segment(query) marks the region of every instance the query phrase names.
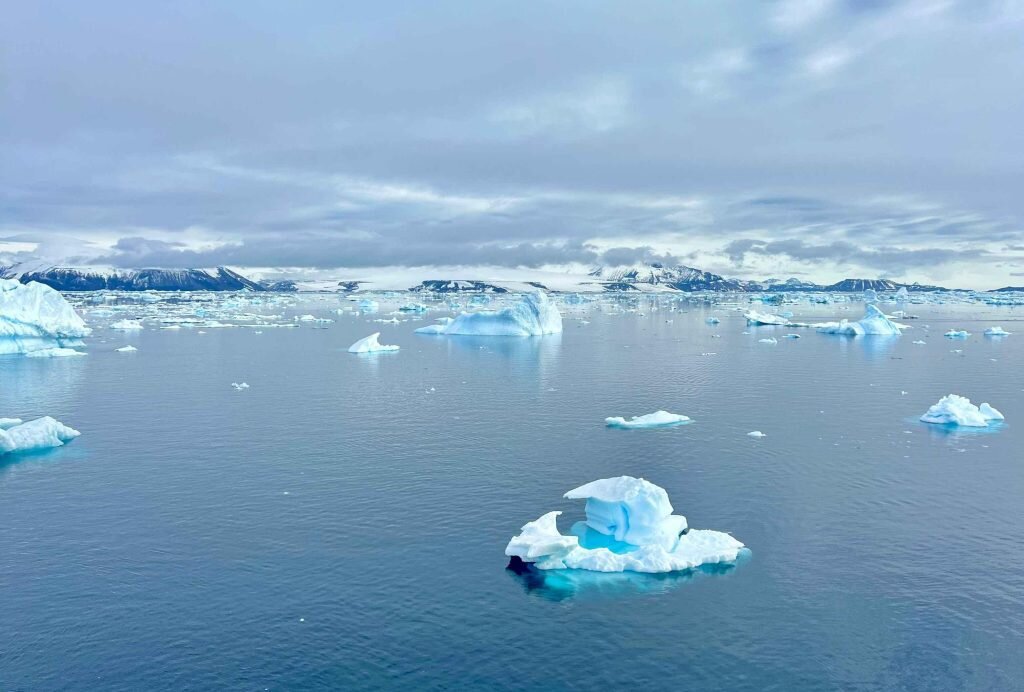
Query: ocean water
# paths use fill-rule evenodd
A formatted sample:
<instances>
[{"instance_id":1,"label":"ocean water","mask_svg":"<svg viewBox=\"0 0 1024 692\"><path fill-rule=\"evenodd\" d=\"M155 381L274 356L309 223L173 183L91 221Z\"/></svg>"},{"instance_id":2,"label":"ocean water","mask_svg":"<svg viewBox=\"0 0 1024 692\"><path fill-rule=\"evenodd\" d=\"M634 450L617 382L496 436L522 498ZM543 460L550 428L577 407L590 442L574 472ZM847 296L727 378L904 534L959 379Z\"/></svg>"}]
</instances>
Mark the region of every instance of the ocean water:
<instances>
[{"instance_id":1,"label":"ocean water","mask_svg":"<svg viewBox=\"0 0 1024 692\"><path fill-rule=\"evenodd\" d=\"M567 309L564 335L534 339L417 336L411 331L446 311L396 325L373 323L379 315L333 314L351 302L332 296L251 305L236 298L207 298L210 313L254 324L267 314L299 327L158 329L153 317L191 315L190 303L118 304L112 317L78 296L96 332L83 359L0 359L0 416L52 415L84 433L68 446L48 453L0 459L0 690L336 690L377 689L1024 690L1024 511L1024 323L1019 309L955 305L910 305L919 318L902 338L846 338L784 328L750 328L729 305L600 301ZM583 513L580 504L560 499L563 492L592 479L625 474L641 476L663 486L691 526L730 531L751 549L736 565L667 576L565 572L520 575L506 569L505 544L523 523L560 508L563 532ZM951 391L994 404L1008 421L993 432L955 432L916 421L930 405ZM693 417L694 424L666 430L628 431L604 428L604 417L641 415L661 408ZM863 305L789 306L799 319L858 318ZM344 352L352 342L378 329L398 353L360 356ZM147 316L149 329L133 335L102 328L112 318ZM992 323L1019 334L997 340L980 335ZM293 317L308 313L336 320L321 329ZM804 338L763 345L757 339L792 332ZM941 337L952 326L975 333L964 341ZM113 351L131 342L137 353Z\"/></svg>"}]
</instances>

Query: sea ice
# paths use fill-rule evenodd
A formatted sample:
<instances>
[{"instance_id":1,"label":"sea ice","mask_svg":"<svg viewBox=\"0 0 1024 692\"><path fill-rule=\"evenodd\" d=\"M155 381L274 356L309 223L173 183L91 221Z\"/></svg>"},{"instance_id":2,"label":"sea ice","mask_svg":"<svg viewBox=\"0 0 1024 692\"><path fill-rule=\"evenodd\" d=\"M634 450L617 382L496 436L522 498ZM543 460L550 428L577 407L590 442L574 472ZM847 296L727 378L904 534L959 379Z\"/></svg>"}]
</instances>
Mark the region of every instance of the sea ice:
<instances>
[{"instance_id":1,"label":"sea ice","mask_svg":"<svg viewBox=\"0 0 1024 692\"><path fill-rule=\"evenodd\" d=\"M64 425L51 417L47 416L24 423L19 423L6 427L0 426L0 455L11 453L42 450L60 446L80 435L79 431ZM16 421L19 419L0 419L6 421Z\"/></svg>"},{"instance_id":2,"label":"sea ice","mask_svg":"<svg viewBox=\"0 0 1024 692\"><path fill-rule=\"evenodd\" d=\"M388 352L397 351L401 347L394 345L380 344L378 340L380 333L376 332L356 342L349 347L348 352L353 353L365 353Z\"/></svg>"},{"instance_id":3,"label":"sea ice","mask_svg":"<svg viewBox=\"0 0 1024 692\"><path fill-rule=\"evenodd\" d=\"M994 326L985 330L984 334L987 336L1007 336L1011 334L1010 332L1006 331L1000 326Z\"/></svg>"},{"instance_id":4,"label":"sea ice","mask_svg":"<svg viewBox=\"0 0 1024 692\"><path fill-rule=\"evenodd\" d=\"M845 319L839 322L822 323L815 325L819 333L836 334L855 336L874 335L899 336L901 332L901 326L893 322L874 304L867 304L866 309L866 315L859 321L851 322Z\"/></svg>"},{"instance_id":5,"label":"sea ice","mask_svg":"<svg viewBox=\"0 0 1024 692\"><path fill-rule=\"evenodd\" d=\"M608 427L627 429L641 429L669 427L690 423L691 419L684 415L672 413L662 410L652 413L633 417L629 420L619 417L609 417L604 420Z\"/></svg>"},{"instance_id":6,"label":"sea ice","mask_svg":"<svg viewBox=\"0 0 1024 692\"><path fill-rule=\"evenodd\" d=\"M145 329L142 322L138 320L123 319L110 324L109 328L113 330L133 331Z\"/></svg>"},{"instance_id":7,"label":"sea ice","mask_svg":"<svg viewBox=\"0 0 1024 692\"><path fill-rule=\"evenodd\" d=\"M964 339L972 335L965 330L959 330L951 329L943 335L949 338L955 338Z\"/></svg>"},{"instance_id":8,"label":"sea ice","mask_svg":"<svg viewBox=\"0 0 1024 692\"><path fill-rule=\"evenodd\" d=\"M791 322L788 318L777 315L766 313L761 313L752 310L743 314L749 325L767 325L790 326L801 326Z\"/></svg>"},{"instance_id":9,"label":"sea ice","mask_svg":"<svg viewBox=\"0 0 1024 692\"><path fill-rule=\"evenodd\" d=\"M773 337L767 337L769 338L765 338L759 339L759 343L771 344L774 345L778 343L777 339Z\"/></svg>"},{"instance_id":10,"label":"sea ice","mask_svg":"<svg viewBox=\"0 0 1024 692\"><path fill-rule=\"evenodd\" d=\"M520 534L511 539L504 552L507 556L531 563L538 569L581 569L604 572L630 571L656 573L691 569L703 564L734 562L745 545L726 533L708 530L689 530L685 517L672 514L673 508L664 489L641 478L624 476L594 481L566 493L565 498L586 500L586 521L576 523L568 536L560 533L557 526L558 511L550 512L523 526Z\"/></svg>"},{"instance_id":11,"label":"sea ice","mask_svg":"<svg viewBox=\"0 0 1024 692\"><path fill-rule=\"evenodd\" d=\"M760 431L755 430L747 433L747 436L755 438L762 438L766 437L766 434Z\"/></svg>"},{"instance_id":12,"label":"sea ice","mask_svg":"<svg viewBox=\"0 0 1024 692\"><path fill-rule=\"evenodd\" d=\"M1004 415L987 403L983 403L979 406L975 406L968 398L953 394L949 394L941 399L928 410L921 418L923 422L942 425L952 425L968 427L987 427L990 421L1004 420Z\"/></svg>"},{"instance_id":13,"label":"sea ice","mask_svg":"<svg viewBox=\"0 0 1024 692\"><path fill-rule=\"evenodd\" d=\"M133 352L139 350L135 346L127 345L116 349L116 351L121 352Z\"/></svg>"},{"instance_id":14,"label":"sea ice","mask_svg":"<svg viewBox=\"0 0 1024 692\"><path fill-rule=\"evenodd\" d=\"M240 391L250 388L249 384L245 382L239 383L234 382L230 385L237 390Z\"/></svg>"},{"instance_id":15,"label":"sea ice","mask_svg":"<svg viewBox=\"0 0 1024 692\"><path fill-rule=\"evenodd\" d=\"M497 311L464 312L449 322L423 327L415 331L421 334L497 336L538 336L562 332L562 317L557 308L541 290L526 296L515 304Z\"/></svg>"},{"instance_id":16,"label":"sea ice","mask_svg":"<svg viewBox=\"0 0 1024 692\"><path fill-rule=\"evenodd\" d=\"M707 324L712 325L716 325L720 323L720 319L716 317L712 316L713 317L709 317L705 320Z\"/></svg>"},{"instance_id":17,"label":"sea ice","mask_svg":"<svg viewBox=\"0 0 1024 692\"><path fill-rule=\"evenodd\" d=\"M50 349L62 349L80 345L80 340L92 332L61 294L48 286L35 282L22 284L15 280L0 279L0 354L23 354Z\"/></svg>"}]
</instances>

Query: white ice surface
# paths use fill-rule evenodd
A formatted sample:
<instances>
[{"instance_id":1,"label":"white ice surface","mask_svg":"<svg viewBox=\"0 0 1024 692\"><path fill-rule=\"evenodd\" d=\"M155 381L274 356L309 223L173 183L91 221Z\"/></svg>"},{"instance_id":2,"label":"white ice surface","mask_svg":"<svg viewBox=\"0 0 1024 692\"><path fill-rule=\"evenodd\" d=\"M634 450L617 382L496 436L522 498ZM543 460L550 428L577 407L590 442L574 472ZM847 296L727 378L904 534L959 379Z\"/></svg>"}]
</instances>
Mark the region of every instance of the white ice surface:
<instances>
[{"instance_id":1,"label":"white ice surface","mask_svg":"<svg viewBox=\"0 0 1024 692\"><path fill-rule=\"evenodd\" d=\"M0 428L0 455L11 453L42 450L60 446L80 435L78 431L64 425L51 417L47 416L24 423L17 424L6 428Z\"/></svg>"},{"instance_id":2,"label":"white ice surface","mask_svg":"<svg viewBox=\"0 0 1024 692\"><path fill-rule=\"evenodd\" d=\"M378 340L380 333L376 332L356 342L349 347L348 352L353 353L365 353L388 352L397 351L400 347L396 345L381 344Z\"/></svg>"},{"instance_id":3,"label":"white ice surface","mask_svg":"<svg viewBox=\"0 0 1024 692\"><path fill-rule=\"evenodd\" d=\"M652 413L633 417L627 420L622 417L609 417L605 419L606 426L611 427L629 429L640 429L676 426L691 422L690 418L684 415L672 413L662 410Z\"/></svg>"},{"instance_id":4,"label":"white ice surface","mask_svg":"<svg viewBox=\"0 0 1024 692\"><path fill-rule=\"evenodd\" d=\"M441 323L415 330L421 334L452 335L501 336L537 336L562 333L562 317L558 309L541 290L528 295L511 306L494 311L464 312L447 324Z\"/></svg>"},{"instance_id":5,"label":"white ice surface","mask_svg":"<svg viewBox=\"0 0 1024 692\"><path fill-rule=\"evenodd\" d=\"M35 282L22 284L15 280L0 279L0 354L22 354L49 349L70 347L78 344L78 340L92 332L61 294L48 286Z\"/></svg>"},{"instance_id":6,"label":"white ice surface","mask_svg":"<svg viewBox=\"0 0 1024 692\"><path fill-rule=\"evenodd\" d=\"M927 423L943 425L952 425L968 427L987 427L991 421L1004 420L1004 415L987 403L983 403L979 406L975 406L968 398L953 394L949 394L930 407L920 420Z\"/></svg>"},{"instance_id":7,"label":"white ice surface","mask_svg":"<svg viewBox=\"0 0 1024 692\"><path fill-rule=\"evenodd\" d=\"M846 320L838 322L822 323L815 325L819 333L836 334L854 336L876 335L893 336L900 336L902 325L893 322L876 306L869 303L866 307L866 314L861 320L853 322Z\"/></svg>"}]
</instances>

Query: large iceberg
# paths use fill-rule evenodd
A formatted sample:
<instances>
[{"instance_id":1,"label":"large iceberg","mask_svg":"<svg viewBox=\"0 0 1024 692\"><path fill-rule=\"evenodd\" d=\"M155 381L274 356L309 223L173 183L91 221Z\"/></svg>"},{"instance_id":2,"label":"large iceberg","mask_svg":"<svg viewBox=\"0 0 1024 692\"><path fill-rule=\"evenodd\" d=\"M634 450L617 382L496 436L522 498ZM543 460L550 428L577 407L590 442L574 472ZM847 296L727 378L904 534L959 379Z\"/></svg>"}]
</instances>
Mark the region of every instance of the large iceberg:
<instances>
[{"instance_id":1,"label":"large iceberg","mask_svg":"<svg viewBox=\"0 0 1024 692\"><path fill-rule=\"evenodd\" d=\"M684 415L672 413L662 410L652 413L633 417L627 420L622 417L609 417L604 420L608 427L628 429L644 429L677 426L692 422L690 418Z\"/></svg>"},{"instance_id":2,"label":"large iceberg","mask_svg":"<svg viewBox=\"0 0 1024 692\"><path fill-rule=\"evenodd\" d=\"M416 333L443 335L512 336L537 336L562 333L562 316L557 308L541 290L526 296L518 302L501 310L494 311L464 312L449 322L416 329Z\"/></svg>"},{"instance_id":3,"label":"large iceberg","mask_svg":"<svg viewBox=\"0 0 1024 692\"><path fill-rule=\"evenodd\" d=\"M749 325L786 326L804 326L800 324L792 322L786 317L776 314L762 313L752 310L743 313Z\"/></svg>"},{"instance_id":4,"label":"large iceberg","mask_svg":"<svg viewBox=\"0 0 1024 692\"><path fill-rule=\"evenodd\" d=\"M523 526L520 534L511 539L505 550L507 556L533 565L538 569L582 569L603 572L633 571L655 573L687 570L706 564L734 562L745 545L726 533L708 530L689 530L684 516L672 514L673 508L664 489L641 478L624 476L594 481L567 492L565 498L586 500L586 520L575 524L568 535L561 534L556 524L560 511L550 512Z\"/></svg>"},{"instance_id":5,"label":"large iceberg","mask_svg":"<svg viewBox=\"0 0 1024 692\"><path fill-rule=\"evenodd\" d=\"M0 455L13 453L43 450L61 446L80 435L79 431L64 425L51 417L47 416L24 423L20 423L19 419L0 419L7 427L0 427Z\"/></svg>"},{"instance_id":6,"label":"large iceberg","mask_svg":"<svg viewBox=\"0 0 1024 692\"><path fill-rule=\"evenodd\" d=\"M991 421L999 421L1004 420L1003 414L987 403L983 403L979 406L975 406L968 398L953 394L949 394L930 407L920 420L927 423L942 425L952 425L968 427L988 427Z\"/></svg>"},{"instance_id":7,"label":"large iceberg","mask_svg":"<svg viewBox=\"0 0 1024 692\"><path fill-rule=\"evenodd\" d=\"M891 321L878 307L869 303L866 307L866 315L859 321L851 322L845 319L839 322L822 323L815 325L819 333L838 334L854 336L874 335L897 336L901 334L901 325Z\"/></svg>"},{"instance_id":8,"label":"large iceberg","mask_svg":"<svg viewBox=\"0 0 1024 692\"><path fill-rule=\"evenodd\" d=\"M23 354L39 351L68 348L80 345L79 339L89 335L91 331L69 303L56 290L37 282L22 284L15 280L0 279L0 354Z\"/></svg>"},{"instance_id":9,"label":"large iceberg","mask_svg":"<svg viewBox=\"0 0 1024 692\"><path fill-rule=\"evenodd\" d=\"M397 345L380 344L378 338L381 332L376 332L356 342L349 347L348 352L353 353L366 353L389 352L396 351L401 348Z\"/></svg>"}]
</instances>

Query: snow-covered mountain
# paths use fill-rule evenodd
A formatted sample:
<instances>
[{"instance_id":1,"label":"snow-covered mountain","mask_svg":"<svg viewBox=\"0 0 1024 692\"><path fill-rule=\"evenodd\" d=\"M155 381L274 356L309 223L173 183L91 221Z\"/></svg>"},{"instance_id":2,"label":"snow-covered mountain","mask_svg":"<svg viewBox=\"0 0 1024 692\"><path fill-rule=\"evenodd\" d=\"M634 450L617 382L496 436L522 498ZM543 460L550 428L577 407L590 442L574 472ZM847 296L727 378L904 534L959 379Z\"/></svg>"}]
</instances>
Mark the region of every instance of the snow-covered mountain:
<instances>
[{"instance_id":1,"label":"snow-covered mountain","mask_svg":"<svg viewBox=\"0 0 1024 692\"><path fill-rule=\"evenodd\" d=\"M716 274L683 265L667 266L660 263L653 263L619 267L596 267L589 272L588 276L598 279L608 287L623 285L645 284L655 286L661 286L682 291L733 291L740 292L748 290L744 282L728 279Z\"/></svg>"},{"instance_id":2,"label":"snow-covered mountain","mask_svg":"<svg viewBox=\"0 0 1024 692\"><path fill-rule=\"evenodd\" d=\"M134 270L94 267L24 267L17 265L12 267L0 268L0 277L17 279L24 284L33 281L47 285L59 291L83 291L106 290L138 291L147 290L170 291L265 291L267 288L226 267L206 269L140 269Z\"/></svg>"},{"instance_id":3,"label":"snow-covered mountain","mask_svg":"<svg viewBox=\"0 0 1024 692\"><path fill-rule=\"evenodd\" d=\"M502 294L510 292L506 288L487 282L472 280L426 280L410 288L411 292L454 293L465 292Z\"/></svg>"}]
</instances>

